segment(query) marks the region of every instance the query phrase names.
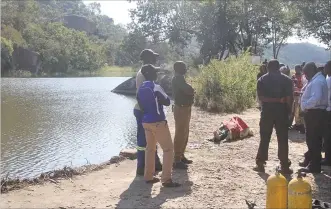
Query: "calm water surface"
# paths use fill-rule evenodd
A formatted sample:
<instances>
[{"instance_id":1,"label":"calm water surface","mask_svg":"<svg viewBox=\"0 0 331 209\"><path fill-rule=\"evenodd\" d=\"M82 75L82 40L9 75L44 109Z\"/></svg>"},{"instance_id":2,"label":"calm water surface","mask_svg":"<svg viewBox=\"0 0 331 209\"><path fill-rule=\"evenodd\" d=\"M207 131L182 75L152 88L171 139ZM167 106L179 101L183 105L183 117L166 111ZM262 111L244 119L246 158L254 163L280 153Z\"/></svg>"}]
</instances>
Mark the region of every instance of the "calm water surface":
<instances>
[{"instance_id":1,"label":"calm water surface","mask_svg":"<svg viewBox=\"0 0 331 209\"><path fill-rule=\"evenodd\" d=\"M12 177L32 177L49 170L61 168L66 165L73 166L80 166L88 163L101 163L118 154L122 148L134 145L136 132L135 119L133 115L133 109L135 102L134 98L112 93L111 90L128 78L18 78L2 78L1 84L1 176L8 174Z\"/></svg>"}]
</instances>

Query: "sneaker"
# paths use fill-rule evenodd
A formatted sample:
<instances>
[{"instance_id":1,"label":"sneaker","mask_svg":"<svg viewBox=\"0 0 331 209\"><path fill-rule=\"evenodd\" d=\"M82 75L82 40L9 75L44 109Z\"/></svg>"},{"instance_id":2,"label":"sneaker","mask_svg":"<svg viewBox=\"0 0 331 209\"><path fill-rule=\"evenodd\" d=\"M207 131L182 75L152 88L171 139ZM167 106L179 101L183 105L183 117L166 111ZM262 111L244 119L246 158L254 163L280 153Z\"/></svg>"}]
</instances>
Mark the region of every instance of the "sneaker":
<instances>
[{"instance_id":1,"label":"sneaker","mask_svg":"<svg viewBox=\"0 0 331 209\"><path fill-rule=\"evenodd\" d=\"M193 161L188 159L184 156L181 161L185 164L192 164L193 162Z\"/></svg>"},{"instance_id":2,"label":"sneaker","mask_svg":"<svg viewBox=\"0 0 331 209\"><path fill-rule=\"evenodd\" d=\"M184 170L188 169L188 166L184 163L181 161L177 162L176 161L173 165L173 168L176 169L180 169Z\"/></svg>"}]
</instances>

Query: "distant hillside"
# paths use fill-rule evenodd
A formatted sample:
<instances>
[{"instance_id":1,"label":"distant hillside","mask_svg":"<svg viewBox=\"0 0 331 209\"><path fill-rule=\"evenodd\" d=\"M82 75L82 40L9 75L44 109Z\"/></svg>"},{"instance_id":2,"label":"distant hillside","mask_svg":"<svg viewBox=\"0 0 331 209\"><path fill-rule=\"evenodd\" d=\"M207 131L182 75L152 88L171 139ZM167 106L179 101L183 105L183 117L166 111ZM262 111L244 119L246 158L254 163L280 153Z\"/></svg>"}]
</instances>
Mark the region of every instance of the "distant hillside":
<instances>
[{"instance_id":1,"label":"distant hillside","mask_svg":"<svg viewBox=\"0 0 331 209\"><path fill-rule=\"evenodd\" d=\"M308 62L313 61L318 64L323 64L327 62L329 60L331 60L331 51L328 51L323 48L313 44L307 43L290 43L283 47L280 51L278 58L279 61L290 66L292 68L293 68L295 64L301 64L303 61ZM264 50L264 58L270 59L273 57L271 48Z\"/></svg>"}]
</instances>

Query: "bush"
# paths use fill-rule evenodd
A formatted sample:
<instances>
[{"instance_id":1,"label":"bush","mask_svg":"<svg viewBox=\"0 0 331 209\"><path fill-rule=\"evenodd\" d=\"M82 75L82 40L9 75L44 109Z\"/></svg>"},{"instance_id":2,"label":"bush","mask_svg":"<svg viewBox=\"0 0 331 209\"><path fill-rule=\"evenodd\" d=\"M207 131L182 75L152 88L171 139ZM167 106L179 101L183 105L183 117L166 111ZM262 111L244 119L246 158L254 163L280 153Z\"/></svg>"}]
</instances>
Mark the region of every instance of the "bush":
<instances>
[{"instance_id":1,"label":"bush","mask_svg":"<svg viewBox=\"0 0 331 209\"><path fill-rule=\"evenodd\" d=\"M12 68L12 61L13 45L11 41L6 39L6 38L1 37L1 75L4 76L9 73L9 72Z\"/></svg>"},{"instance_id":2,"label":"bush","mask_svg":"<svg viewBox=\"0 0 331 209\"><path fill-rule=\"evenodd\" d=\"M196 105L206 110L216 112L239 112L251 107L255 103L256 87L256 75L258 72L258 68L251 63L250 57L246 54L237 58L231 57L225 61L212 60L210 64L202 68L201 72L197 77L193 78L193 85L196 89L195 104Z\"/></svg>"},{"instance_id":3,"label":"bush","mask_svg":"<svg viewBox=\"0 0 331 209\"><path fill-rule=\"evenodd\" d=\"M26 42L23 38L21 33L14 28L10 26L4 25L2 25L1 28L1 35L2 37L7 39L11 41L14 44L18 44L16 45L24 47L26 46Z\"/></svg>"},{"instance_id":4,"label":"bush","mask_svg":"<svg viewBox=\"0 0 331 209\"><path fill-rule=\"evenodd\" d=\"M99 69L106 61L106 55L103 46L93 43L89 38L86 33L67 28L60 23L50 23L43 26L35 24L29 24L24 33L25 40L28 40L30 48L40 53L43 59L43 69L49 74L58 73L69 74L73 71L79 71L91 73Z\"/></svg>"}]
</instances>

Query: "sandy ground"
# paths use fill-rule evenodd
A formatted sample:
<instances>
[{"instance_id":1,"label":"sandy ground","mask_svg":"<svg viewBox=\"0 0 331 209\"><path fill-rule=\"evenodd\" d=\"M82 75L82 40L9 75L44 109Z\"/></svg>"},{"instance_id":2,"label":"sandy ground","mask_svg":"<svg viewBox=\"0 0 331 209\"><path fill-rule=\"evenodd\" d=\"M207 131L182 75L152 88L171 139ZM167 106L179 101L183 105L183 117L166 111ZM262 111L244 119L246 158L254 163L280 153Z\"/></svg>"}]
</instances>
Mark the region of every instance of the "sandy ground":
<instances>
[{"instance_id":1,"label":"sandy ground","mask_svg":"<svg viewBox=\"0 0 331 209\"><path fill-rule=\"evenodd\" d=\"M260 208L265 206L266 187L265 182L269 174L273 174L275 168L278 163L277 156L277 145L274 134L270 145L269 158L266 170L267 174L258 174L252 170L259 141L258 127L259 112L253 108L240 115L250 126L254 132L254 137L234 142L217 145L205 140L212 137L212 133L223 120L227 119L233 115L210 114L193 108L190 138L186 156L195 161L187 171L174 171L174 179L184 185L179 188L162 188L160 183L151 186L146 184L141 177L135 178L135 169L136 161L127 160L117 165L111 165L102 170L94 172L68 180L61 181L57 184L51 183L29 187L1 195L1 208L113 208L206 208L246 208L245 199L255 201ZM309 174L307 178L313 187L313 198L317 198L327 202L331 202L331 167L323 167L323 173L316 175ZM304 136L290 131L290 156L294 170L298 169L297 163L302 159L302 153L307 149L304 140ZM174 132L173 116L168 116L172 135Z\"/></svg>"}]
</instances>

